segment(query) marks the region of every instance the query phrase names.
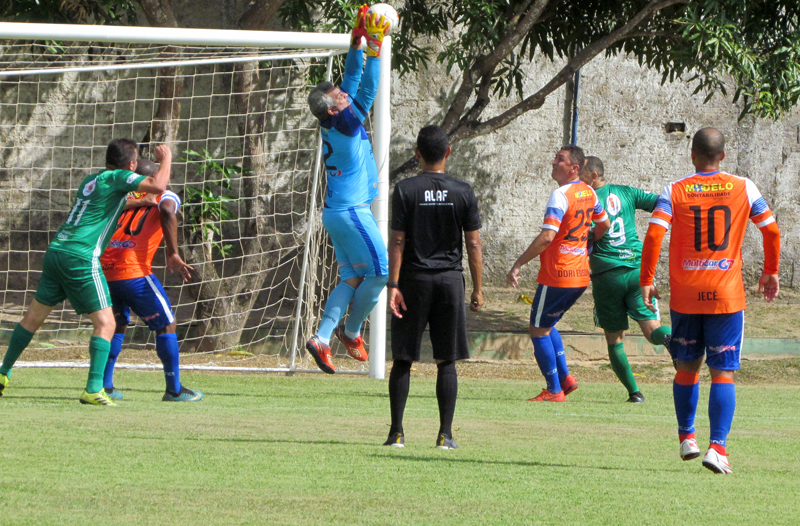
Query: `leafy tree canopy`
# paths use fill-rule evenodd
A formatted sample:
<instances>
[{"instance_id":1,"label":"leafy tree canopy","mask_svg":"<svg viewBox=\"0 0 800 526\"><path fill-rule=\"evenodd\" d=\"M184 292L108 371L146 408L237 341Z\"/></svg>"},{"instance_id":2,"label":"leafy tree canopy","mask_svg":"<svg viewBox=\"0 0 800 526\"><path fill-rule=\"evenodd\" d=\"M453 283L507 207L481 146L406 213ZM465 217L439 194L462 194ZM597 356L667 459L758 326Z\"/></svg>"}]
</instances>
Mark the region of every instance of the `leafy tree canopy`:
<instances>
[{"instance_id":1,"label":"leafy tree canopy","mask_svg":"<svg viewBox=\"0 0 800 526\"><path fill-rule=\"evenodd\" d=\"M128 24L135 24L137 20L135 0L6 0L0 4L0 20L16 22L69 23Z\"/></svg>"},{"instance_id":2,"label":"leafy tree canopy","mask_svg":"<svg viewBox=\"0 0 800 526\"><path fill-rule=\"evenodd\" d=\"M637 58L641 65L662 73L662 82L680 80L692 82L709 99L714 93L731 94L733 102L742 101L742 113L776 119L796 105L800 96L800 35L798 31L800 5L794 0L407 0L398 9L401 18L400 31L395 36L393 48L395 68L403 75L424 69L431 58L446 65L448 72L457 71L462 76L441 124L454 141L486 134L541 106L548 95L568 81L577 70L600 54L626 53ZM286 0L281 11L284 21L294 29L348 31L357 3L351 0ZM537 54L565 65L552 79L529 94L523 88L523 69ZM496 115L483 115L492 98L515 97L518 103ZM439 41L442 45L434 47L429 43Z\"/></svg>"}]
</instances>

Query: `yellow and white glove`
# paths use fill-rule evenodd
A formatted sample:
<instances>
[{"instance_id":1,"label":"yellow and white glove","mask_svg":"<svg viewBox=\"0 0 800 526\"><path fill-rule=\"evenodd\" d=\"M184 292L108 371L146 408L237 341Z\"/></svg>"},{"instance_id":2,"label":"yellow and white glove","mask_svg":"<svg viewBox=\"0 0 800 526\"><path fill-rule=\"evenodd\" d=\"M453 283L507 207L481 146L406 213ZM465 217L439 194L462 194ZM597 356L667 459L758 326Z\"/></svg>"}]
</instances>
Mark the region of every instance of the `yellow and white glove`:
<instances>
[{"instance_id":1,"label":"yellow and white glove","mask_svg":"<svg viewBox=\"0 0 800 526\"><path fill-rule=\"evenodd\" d=\"M380 57L380 53L383 40L386 31L389 30L390 22L382 15L373 14L372 16L367 16L366 19L367 57Z\"/></svg>"}]
</instances>

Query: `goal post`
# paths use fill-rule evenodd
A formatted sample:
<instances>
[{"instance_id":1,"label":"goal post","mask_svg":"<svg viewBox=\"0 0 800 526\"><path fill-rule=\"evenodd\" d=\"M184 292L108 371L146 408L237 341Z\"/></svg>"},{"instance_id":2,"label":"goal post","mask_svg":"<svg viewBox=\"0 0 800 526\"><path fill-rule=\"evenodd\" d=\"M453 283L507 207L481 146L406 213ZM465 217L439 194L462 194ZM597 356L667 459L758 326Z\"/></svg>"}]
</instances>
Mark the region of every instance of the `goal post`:
<instances>
[{"instance_id":1,"label":"goal post","mask_svg":"<svg viewBox=\"0 0 800 526\"><path fill-rule=\"evenodd\" d=\"M183 199L182 251L201 279L186 285L166 274L162 256L154 261L154 273L164 281L179 322L181 349L206 358L200 369L296 372L317 370L303 346L316 328L328 293L338 280L332 248L321 224L324 186L318 125L306 107L306 97L318 79L331 78L333 59L349 50L350 35L340 34L20 23L0 22L0 181L0 280L3 284L0 332L10 331L32 299L44 252L84 175L103 169L105 145L113 138L128 135L148 151L150 143L165 142L173 148L172 185ZM379 176L379 193L372 207L386 243L388 236L391 38L385 39L382 52L381 81L370 124ZM385 377L386 291L369 320L370 367L349 359L342 345L334 346L337 371ZM77 316L62 305L50 317L35 341L42 343L85 338L91 325L87 316ZM137 320L126 336L126 346L151 347L155 337ZM250 354L272 356L272 360L254 367Z\"/></svg>"}]
</instances>

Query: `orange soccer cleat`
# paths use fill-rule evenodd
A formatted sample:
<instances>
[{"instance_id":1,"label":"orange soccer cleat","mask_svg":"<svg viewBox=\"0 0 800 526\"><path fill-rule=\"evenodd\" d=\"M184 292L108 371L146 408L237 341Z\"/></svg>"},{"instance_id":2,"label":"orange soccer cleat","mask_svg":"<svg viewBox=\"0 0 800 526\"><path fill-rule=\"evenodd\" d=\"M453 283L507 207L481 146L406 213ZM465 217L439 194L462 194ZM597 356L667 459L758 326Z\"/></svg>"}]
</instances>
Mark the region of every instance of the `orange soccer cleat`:
<instances>
[{"instance_id":1,"label":"orange soccer cleat","mask_svg":"<svg viewBox=\"0 0 800 526\"><path fill-rule=\"evenodd\" d=\"M319 337L315 335L306 343L306 348L314 359L318 367L324 372L330 374L336 373L331 360L331 349L329 345L325 345L320 341Z\"/></svg>"},{"instance_id":2,"label":"orange soccer cleat","mask_svg":"<svg viewBox=\"0 0 800 526\"><path fill-rule=\"evenodd\" d=\"M578 384L574 377L569 373L561 383L562 388L565 396L578 389Z\"/></svg>"},{"instance_id":3,"label":"orange soccer cleat","mask_svg":"<svg viewBox=\"0 0 800 526\"><path fill-rule=\"evenodd\" d=\"M533 402L565 402L565 395L563 390L555 394L551 392L545 388L537 397L527 400Z\"/></svg>"},{"instance_id":4,"label":"orange soccer cleat","mask_svg":"<svg viewBox=\"0 0 800 526\"><path fill-rule=\"evenodd\" d=\"M335 329L334 333L337 337L345 346L349 355L356 360L361 361L367 361L368 357L368 354L365 348L363 339L360 335L354 339L348 338L345 333L344 328L340 326Z\"/></svg>"}]
</instances>

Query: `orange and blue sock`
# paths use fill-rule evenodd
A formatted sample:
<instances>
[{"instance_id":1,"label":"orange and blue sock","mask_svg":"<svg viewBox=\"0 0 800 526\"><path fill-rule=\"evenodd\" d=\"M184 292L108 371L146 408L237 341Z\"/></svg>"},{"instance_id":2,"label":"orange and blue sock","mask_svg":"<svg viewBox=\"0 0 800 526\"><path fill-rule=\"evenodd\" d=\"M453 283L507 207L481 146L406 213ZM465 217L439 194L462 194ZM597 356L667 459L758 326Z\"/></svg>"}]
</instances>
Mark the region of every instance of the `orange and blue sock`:
<instances>
[{"instance_id":1,"label":"orange and blue sock","mask_svg":"<svg viewBox=\"0 0 800 526\"><path fill-rule=\"evenodd\" d=\"M554 394L562 391L560 383L555 352L553 346L550 336L534 337L531 338L534 348L534 356L547 384L547 390Z\"/></svg>"},{"instance_id":2,"label":"orange and blue sock","mask_svg":"<svg viewBox=\"0 0 800 526\"><path fill-rule=\"evenodd\" d=\"M695 428L695 418L699 395L699 374L687 371L679 370L676 373L673 385L673 396L675 409L678 425L679 438L681 441L687 438L694 436Z\"/></svg>"},{"instance_id":3,"label":"orange and blue sock","mask_svg":"<svg viewBox=\"0 0 800 526\"><path fill-rule=\"evenodd\" d=\"M712 383L709 395L709 405L708 410L710 422L710 439L711 447L718 446L714 448L722 454L726 455L725 449L727 437L731 428L736 404L735 385L734 380L723 376L712 377Z\"/></svg>"}]
</instances>

